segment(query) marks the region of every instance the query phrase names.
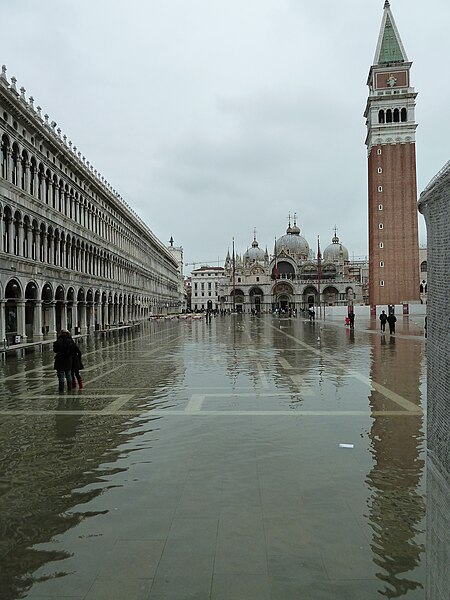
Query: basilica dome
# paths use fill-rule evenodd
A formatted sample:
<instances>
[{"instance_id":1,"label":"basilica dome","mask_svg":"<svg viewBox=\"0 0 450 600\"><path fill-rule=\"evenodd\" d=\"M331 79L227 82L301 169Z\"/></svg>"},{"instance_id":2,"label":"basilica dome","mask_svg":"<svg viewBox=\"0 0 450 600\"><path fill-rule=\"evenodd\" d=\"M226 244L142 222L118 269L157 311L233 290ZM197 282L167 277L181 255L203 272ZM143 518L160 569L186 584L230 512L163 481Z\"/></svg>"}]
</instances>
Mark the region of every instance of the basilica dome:
<instances>
[{"instance_id":1,"label":"basilica dome","mask_svg":"<svg viewBox=\"0 0 450 600\"><path fill-rule=\"evenodd\" d=\"M259 262L259 261L263 262L265 255L264 251L260 248L255 237L252 243L252 247L245 252L243 256L243 260L252 262L256 261Z\"/></svg>"},{"instance_id":2,"label":"basilica dome","mask_svg":"<svg viewBox=\"0 0 450 600\"><path fill-rule=\"evenodd\" d=\"M301 257L308 258L309 254L309 246L305 238L300 235L300 229L295 222L292 227L289 225L285 235L282 236L276 241L277 253L278 255L284 248L289 254Z\"/></svg>"},{"instance_id":3,"label":"basilica dome","mask_svg":"<svg viewBox=\"0 0 450 600\"><path fill-rule=\"evenodd\" d=\"M340 242L335 231L335 235L332 239L332 243L325 249L323 253L323 257L324 261L337 262L341 260L348 261L349 259L349 255L348 251Z\"/></svg>"}]
</instances>

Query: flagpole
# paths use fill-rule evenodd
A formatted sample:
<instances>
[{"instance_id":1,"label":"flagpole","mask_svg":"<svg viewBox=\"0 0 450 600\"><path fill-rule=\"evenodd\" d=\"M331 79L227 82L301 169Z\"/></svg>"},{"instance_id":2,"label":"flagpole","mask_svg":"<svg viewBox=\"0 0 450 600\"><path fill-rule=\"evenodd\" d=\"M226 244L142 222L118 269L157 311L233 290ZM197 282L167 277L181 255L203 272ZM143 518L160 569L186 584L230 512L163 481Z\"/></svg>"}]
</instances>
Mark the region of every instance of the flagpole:
<instances>
[{"instance_id":1,"label":"flagpole","mask_svg":"<svg viewBox=\"0 0 450 600\"><path fill-rule=\"evenodd\" d=\"M236 307L235 300L235 249L234 236L232 239L232 245L233 251L232 249L233 259L233 268L232 275L233 295L233 304L232 302L233 310L233 314L235 311L235 305Z\"/></svg>"},{"instance_id":2,"label":"flagpole","mask_svg":"<svg viewBox=\"0 0 450 600\"><path fill-rule=\"evenodd\" d=\"M320 297L321 293L320 289L321 277L321 259L320 244L319 235L317 236L318 244L317 262L318 268L318 294L319 310L319 314L320 318L322 316L321 303L321 299Z\"/></svg>"},{"instance_id":3,"label":"flagpole","mask_svg":"<svg viewBox=\"0 0 450 600\"><path fill-rule=\"evenodd\" d=\"M274 289L275 301L275 310L277 310L278 306L278 296L277 292L278 274L277 253L277 239L275 236L275 285Z\"/></svg>"}]
</instances>

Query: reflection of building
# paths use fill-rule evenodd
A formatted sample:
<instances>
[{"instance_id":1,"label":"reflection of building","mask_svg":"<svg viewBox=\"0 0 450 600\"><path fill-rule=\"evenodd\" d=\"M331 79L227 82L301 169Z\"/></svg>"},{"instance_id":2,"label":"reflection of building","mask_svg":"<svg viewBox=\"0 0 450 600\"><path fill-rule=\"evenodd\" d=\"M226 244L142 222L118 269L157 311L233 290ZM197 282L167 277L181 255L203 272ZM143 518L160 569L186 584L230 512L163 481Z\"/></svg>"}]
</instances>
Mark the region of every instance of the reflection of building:
<instances>
[{"instance_id":1,"label":"reflection of building","mask_svg":"<svg viewBox=\"0 0 450 600\"><path fill-rule=\"evenodd\" d=\"M149 412L139 417L147 440L153 439L152 447L158 445L158 436L153 434L151 410L165 400L171 403L166 390L183 380L184 358L177 345L173 343L173 328L158 322L146 322L142 327L143 335L137 336L129 330L124 330L119 337L111 338L107 341L90 336L86 343L86 355L93 349L98 368L106 371L112 360L122 367L113 380L110 372L91 386L89 404L98 414L86 415L80 406L84 401L74 397L55 397L48 405L60 412L31 418L2 415L2 452L0 458L2 481L0 500L1 559L0 586L2 600L22 598L39 577L35 572L53 560L60 577L73 571L66 564L58 569L56 561L77 559L76 553L68 553L67 544L55 542L55 538L82 522L101 514L117 523L113 506L128 506L128 497L121 503L112 505L104 496L101 501L101 513L95 505L95 500L114 488L118 491L128 479L126 471L134 465L136 448L142 448L142 427L134 427L128 415L102 414L102 393L109 391L108 403L125 393L129 399L129 408ZM36 378L35 363L28 357L23 372L19 374L21 385L17 385L17 379L1 378L1 401L13 399L24 408L36 407L39 397L24 400L21 390L28 388L45 392L46 377L38 384ZM135 364L136 351L143 356L154 347L164 353L164 360L157 360L157 368L147 368L145 375L145 391L139 385L142 366L150 363ZM33 447L33 461L26 449ZM40 546L51 542L52 549ZM145 477L153 477L151 469ZM16 456L12 462L10 452Z\"/></svg>"},{"instance_id":2,"label":"reflection of building","mask_svg":"<svg viewBox=\"0 0 450 600\"><path fill-rule=\"evenodd\" d=\"M373 421L369 435L373 462L373 466L366 479L370 492L368 504L370 525L372 529L372 547L376 563L380 569L377 576L383 584L380 594L388 598L402 597L412 590L424 587L413 575L423 559L424 547L422 537L425 516L424 491L420 487L424 472L424 426L422 413L392 415L388 413L399 408L374 389L369 398ZM421 408L420 380L421 376L420 368L423 344L406 343L397 353L395 338L383 336L373 338L371 376L372 383L384 386Z\"/></svg>"},{"instance_id":3,"label":"reflection of building","mask_svg":"<svg viewBox=\"0 0 450 600\"><path fill-rule=\"evenodd\" d=\"M211 309L215 310L219 308L218 294L219 286L223 276L224 271L223 267L203 266L199 268L191 271L191 309L195 311Z\"/></svg>"},{"instance_id":4,"label":"reflection of building","mask_svg":"<svg viewBox=\"0 0 450 600\"><path fill-rule=\"evenodd\" d=\"M33 97L26 99L24 87L18 93L15 78L8 82L4 66L0 78L0 259L0 339L40 340L47 334L52 337L59 328L77 329L83 333L117 324L143 319L151 313L172 311L179 300L177 264L168 250L76 148L34 103Z\"/></svg>"},{"instance_id":5,"label":"reflection of building","mask_svg":"<svg viewBox=\"0 0 450 600\"><path fill-rule=\"evenodd\" d=\"M323 257L318 261L305 238L300 235L300 230L295 219L292 227L290 221L285 235L277 239L273 254L269 255L268 250L260 248L255 234L250 248L240 256L232 257L229 252L226 257L224 275L219 290L220 308L230 309L235 305L237 311L269 312L278 307L284 310L302 309L311 305L345 305L353 303L364 303L365 297L364 289L367 277L367 263L349 260L348 250L344 247L335 233L330 244L323 250Z\"/></svg>"},{"instance_id":6,"label":"reflection of building","mask_svg":"<svg viewBox=\"0 0 450 600\"><path fill-rule=\"evenodd\" d=\"M419 208L426 220L428 240L428 259L427 263L428 285L427 323L428 397L427 440L428 457L427 466L427 492L428 496L427 513L427 598L438 600L447 600L450 593L450 572L449 568L450 546L450 336L448 309L448 300L450 296L450 280L448 276L450 236L450 160L431 182L420 196Z\"/></svg>"},{"instance_id":7,"label":"reflection of building","mask_svg":"<svg viewBox=\"0 0 450 600\"><path fill-rule=\"evenodd\" d=\"M373 65L371 66L368 79L369 95L365 112L367 131L366 143L368 151L369 255L369 299L371 305L392 304L419 300L418 243L418 229L415 146L415 99L417 95L410 83L410 65L391 12L388 0L385 1L384 13Z\"/></svg>"}]
</instances>

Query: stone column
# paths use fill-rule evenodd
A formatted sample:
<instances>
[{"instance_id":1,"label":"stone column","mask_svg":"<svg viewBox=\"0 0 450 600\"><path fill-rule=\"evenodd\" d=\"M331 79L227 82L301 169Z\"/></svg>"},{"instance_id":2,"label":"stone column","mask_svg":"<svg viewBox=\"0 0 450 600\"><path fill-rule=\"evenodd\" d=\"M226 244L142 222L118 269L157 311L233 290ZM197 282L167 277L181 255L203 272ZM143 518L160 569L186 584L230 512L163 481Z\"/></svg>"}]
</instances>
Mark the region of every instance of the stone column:
<instances>
[{"instance_id":1,"label":"stone column","mask_svg":"<svg viewBox=\"0 0 450 600\"><path fill-rule=\"evenodd\" d=\"M9 218L5 219L6 230L8 250L9 253L12 254L14 253L13 234L13 222L12 218L8 217Z\"/></svg>"},{"instance_id":2,"label":"stone column","mask_svg":"<svg viewBox=\"0 0 450 600\"><path fill-rule=\"evenodd\" d=\"M56 324L56 303L55 301L51 301L48 305L49 323L49 336L53 337L57 337Z\"/></svg>"},{"instance_id":3,"label":"stone column","mask_svg":"<svg viewBox=\"0 0 450 600\"><path fill-rule=\"evenodd\" d=\"M61 305L61 329L67 329L67 304L66 302L62 302Z\"/></svg>"},{"instance_id":4,"label":"stone column","mask_svg":"<svg viewBox=\"0 0 450 600\"><path fill-rule=\"evenodd\" d=\"M21 219L18 223L18 239L17 256L24 256L24 250L23 246L24 238L24 229L23 222Z\"/></svg>"},{"instance_id":5,"label":"stone column","mask_svg":"<svg viewBox=\"0 0 450 600\"><path fill-rule=\"evenodd\" d=\"M21 335L21 341L25 343L27 342L27 338L25 324L25 310L26 300L16 300L17 312L17 335Z\"/></svg>"},{"instance_id":6,"label":"stone column","mask_svg":"<svg viewBox=\"0 0 450 600\"><path fill-rule=\"evenodd\" d=\"M5 312L6 300L2 299L0 299L0 343L3 347L5 336L6 338L6 331Z\"/></svg>"},{"instance_id":7,"label":"stone column","mask_svg":"<svg viewBox=\"0 0 450 600\"><path fill-rule=\"evenodd\" d=\"M23 174L23 180L24 184L23 189L29 193L29 168L30 166L28 160L25 160Z\"/></svg>"},{"instance_id":8,"label":"stone column","mask_svg":"<svg viewBox=\"0 0 450 600\"><path fill-rule=\"evenodd\" d=\"M8 147L7 149L6 166L7 170L6 177L8 181L12 182L12 172L13 168L12 157L12 151L11 147Z\"/></svg>"},{"instance_id":9,"label":"stone column","mask_svg":"<svg viewBox=\"0 0 450 600\"><path fill-rule=\"evenodd\" d=\"M83 301L79 301L78 304L78 315L80 330L80 334L85 335L86 335L87 331L86 310L86 305L87 303Z\"/></svg>"},{"instance_id":10,"label":"stone column","mask_svg":"<svg viewBox=\"0 0 450 600\"><path fill-rule=\"evenodd\" d=\"M55 208L56 201L55 203L53 193L54 192L53 187L53 182L50 178L48 181L47 187L47 191L48 197L47 195L48 204Z\"/></svg>"},{"instance_id":11,"label":"stone column","mask_svg":"<svg viewBox=\"0 0 450 600\"><path fill-rule=\"evenodd\" d=\"M75 301L72 305L72 319L73 333L75 333L75 328L79 327L78 322L79 317L78 312L78 303Z\"/></svg>"},{"instance_id":12,"label":"stone column","mask_svg":"<svg viewBox=\"0 0 450 600\"><path fill-rule=\"evenodd\" d=\"M43 339L42 324L42 300L35 300L34 303L33 327L33 341L39 341Z\"/></svg>"},{"instance_id":13,"label":"stone column","mask_svg":"<svg viewBox=\"0 0 450 600\"><path fill-rule=\"evenodd\" d=\"M0 215L0 251L6 251L5 247L4 249L3 246L3 236L5 229L4 219L3 216L3 212L1 212Z\"/></svg>"}]
</instances>

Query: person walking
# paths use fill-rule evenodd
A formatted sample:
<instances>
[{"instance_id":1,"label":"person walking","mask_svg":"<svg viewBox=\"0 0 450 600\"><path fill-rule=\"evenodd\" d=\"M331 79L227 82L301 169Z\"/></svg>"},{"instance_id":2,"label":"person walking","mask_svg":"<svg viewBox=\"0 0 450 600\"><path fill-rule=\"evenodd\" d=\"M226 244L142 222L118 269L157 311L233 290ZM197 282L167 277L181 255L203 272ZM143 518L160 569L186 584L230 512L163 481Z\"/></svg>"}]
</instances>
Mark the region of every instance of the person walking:
<instances>
[{"instance_id":1,"label":"person walking","mask_svg":"<svg viewBox=\"0 0 450 600\"><path fill-rule=\"evenodd\" d=\"M355 315L353 311L351 312L349 312L348 315L350 325L350 329L353 329L354 327Z\"/></svg>"},{"instance_id":2,"label":"person walking","mask_svg":"<svg viewBox=\"0 0 450 600\"><path fill-rule=\"evenodd\" d=\"M382 312L379 317L379 318L381 325L381 331L384 332L385 332L385 328L388 318L384 310L382 310Z\"/></svg>"},{"instance_id":3,"label":"person walking","mask_svg":"<svg viewBox=\"0 0 450 600\"><path fill-rule=\"evenodd\" d=\"M57 372L60 393L64 392L64 384L67 380L67 388L70 392L72 388L72 365L73 347L74 343L69 331L65 329L62 329L57 339L53 345L53 350L56 354L54 364L54 368Z\"/></svg>"},{"instance_id":4,"label":"person walking","mask_svg":"<svg viewBox=\"0 0 450 600\"><path fill-rule=\"evenodd\" d=\"M71 372L72 380L72 388L76 388L77 380L78 382L79 389L83 389L83 381L81 377L80 370L84 368L81 358L82 358L82 354L80 348L74 341L72 351L72 368Z\"/></svg>"},{"instance_id":5,"label":"person walking","mask_svg":"<svg viewBox=\"0 0 450 600\"><path fill-rule=\"evenodd\" d=\"M389 330L390 334L395 334L395 324L397 320L394 314L389 314L387 318L387 321L389 325Z\"/></svg>"}]
</instances>

